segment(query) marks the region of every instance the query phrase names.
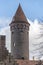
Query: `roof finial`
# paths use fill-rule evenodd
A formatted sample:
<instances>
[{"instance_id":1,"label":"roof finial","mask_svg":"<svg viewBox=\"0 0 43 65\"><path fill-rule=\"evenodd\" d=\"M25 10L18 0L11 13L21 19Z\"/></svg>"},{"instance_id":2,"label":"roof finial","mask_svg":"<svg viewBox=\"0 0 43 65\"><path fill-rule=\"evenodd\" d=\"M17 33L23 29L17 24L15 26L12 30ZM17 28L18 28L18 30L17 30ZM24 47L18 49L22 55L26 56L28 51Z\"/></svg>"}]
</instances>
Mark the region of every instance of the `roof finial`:
<instances>
[{"instance_id":1,"label":"roof finial","mask_svg":"<svg viewBox=\"0 0 43 65\"><path fill-rule=\"evenodd\" d=\"M20 2L19 5L20 7Z\"/></svg>"},{"instance_id":2,"label":"roof finial","mask_svg":"<svg viewBox=\"0 0 43 65\"><path fill-rule=\"evenodd\" d=\"M20 9L21 7L20 2L19 4Z\"/></svg>"}]
</instances>

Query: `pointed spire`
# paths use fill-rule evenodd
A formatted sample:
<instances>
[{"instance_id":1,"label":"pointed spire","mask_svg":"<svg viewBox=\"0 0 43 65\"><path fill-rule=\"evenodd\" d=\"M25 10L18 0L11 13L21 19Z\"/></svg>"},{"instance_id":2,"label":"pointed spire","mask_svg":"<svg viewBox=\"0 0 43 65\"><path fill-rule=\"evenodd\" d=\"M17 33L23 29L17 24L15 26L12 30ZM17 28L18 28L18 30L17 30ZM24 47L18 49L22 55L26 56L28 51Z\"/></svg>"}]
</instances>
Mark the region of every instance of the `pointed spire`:
<instances>
[{"instance_id":1,"label":"pointed spire","mask_svg":"<svg viewBox=\"0 0 43 65\"><path fill-rule=\"evenodd\" d=\"M21 7L20 2L18 7L22 8Z\"/></svg>"},{"instance_id":2,"label":"pointed spire","mask_svg":"<svg viewBox=\"0 0 43 65\"><path fill-rule=\"evenodd\" d=\"M13 15L12 23L25 23L29 24L23 11L21 7L20 2L17 10L14 16Z\"/></svg>"}]
</instances>

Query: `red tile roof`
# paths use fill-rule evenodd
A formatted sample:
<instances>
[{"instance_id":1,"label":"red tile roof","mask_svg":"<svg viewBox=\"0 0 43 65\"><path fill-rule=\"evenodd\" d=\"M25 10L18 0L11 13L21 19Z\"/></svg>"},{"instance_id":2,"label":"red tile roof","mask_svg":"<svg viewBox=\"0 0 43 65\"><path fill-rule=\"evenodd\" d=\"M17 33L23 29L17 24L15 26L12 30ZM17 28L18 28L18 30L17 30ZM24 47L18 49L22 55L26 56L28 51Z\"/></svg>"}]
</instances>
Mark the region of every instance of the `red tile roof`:
<instances>
[{"instance_id":1,"label":"red tile roof","mask_svg":"<svg viewBox=\"0 0 43 65\"><path fill-rule=\"evenodd\" d=\"M18 8L14 16L13 17L11 24L14 23L25 23L30 25L27 20L25 15L22 9L20 3L18 7Z\"/></svg>"}]
</instances>

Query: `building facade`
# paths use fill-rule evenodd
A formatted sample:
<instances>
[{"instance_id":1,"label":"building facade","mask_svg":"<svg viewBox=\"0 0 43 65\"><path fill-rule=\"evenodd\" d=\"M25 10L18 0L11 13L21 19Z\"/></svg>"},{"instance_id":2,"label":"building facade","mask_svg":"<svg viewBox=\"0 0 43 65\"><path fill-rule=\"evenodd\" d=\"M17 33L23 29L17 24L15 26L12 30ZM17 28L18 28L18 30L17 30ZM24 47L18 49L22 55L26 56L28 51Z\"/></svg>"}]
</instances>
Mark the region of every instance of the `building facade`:
<instances>
[{"instance_id":1,"label":"building facade","mask_svg":"<svg viewBox=\"0 0 43 65\"><path fill-rule=\"evenodd\" d=\"M5 46L5 36L4 35L0 35L0 61L5 59L8 54L8 52Z\"/></svg>"}]
</instances>

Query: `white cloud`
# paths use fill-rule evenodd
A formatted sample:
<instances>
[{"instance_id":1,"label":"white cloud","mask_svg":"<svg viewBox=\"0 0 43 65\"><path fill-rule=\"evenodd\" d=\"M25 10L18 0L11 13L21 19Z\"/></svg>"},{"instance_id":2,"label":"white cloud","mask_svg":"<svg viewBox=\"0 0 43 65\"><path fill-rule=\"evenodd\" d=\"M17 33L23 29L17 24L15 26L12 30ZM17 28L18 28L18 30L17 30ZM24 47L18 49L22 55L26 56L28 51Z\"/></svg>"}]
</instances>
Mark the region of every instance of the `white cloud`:
<instances>
[{"instance_id":1,"label":"white cloud","mask_svg":"<svg viewBox=\"0 0 43 65\"><path fill-rule=\"evenodd\" d=\"M43 40L43 37L39 38L40 34L40 30L42 32L40 29L41 27L41 23L39 23L39 21L37 19L35 20L34 21L31 25L30 23L30 30L29 37L30 41L29 39L30 47L29 46L30 50L30 57L31 59L34 55L35 58L39 58L39 53L41 58L43 56L40 54L40 50L42 49L38 49L39 47L39 43L42 42L43 42L42 38ZM35 44L36 44L36 45L35 46ZM36 50L37 49L39 50ZM33 51L34 50L36 51ZM42 52L41 51L41 53L42 53Z\"/></svg>"},{"instance_id":2,"label":"white cloud","mask_svg":"<svg viewBox=\"0 0 43 65\"><path fill-rule=\"evenodd\" d=\"M10 28L9 25L11 21L11 19L9 17L8 19L4 17L5 18L0 18L0 35L6 35L6 46L9 51L11 51L10 44L11 42L10 37L11 39L10 35L11 36L10 32Z\"/></svg>"}]
</instances>

